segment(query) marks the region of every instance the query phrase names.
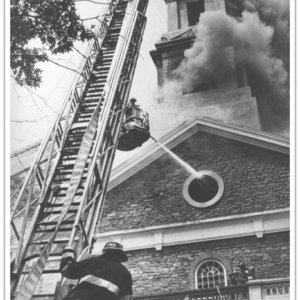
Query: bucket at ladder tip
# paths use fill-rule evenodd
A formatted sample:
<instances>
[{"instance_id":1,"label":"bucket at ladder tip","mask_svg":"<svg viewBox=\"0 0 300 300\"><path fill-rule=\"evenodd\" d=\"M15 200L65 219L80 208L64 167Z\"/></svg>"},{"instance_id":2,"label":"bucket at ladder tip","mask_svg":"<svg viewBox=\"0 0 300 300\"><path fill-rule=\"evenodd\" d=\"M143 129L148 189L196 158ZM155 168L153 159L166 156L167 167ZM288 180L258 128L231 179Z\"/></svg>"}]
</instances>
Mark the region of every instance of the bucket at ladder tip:
<instances>
[{"instance_id":1,"label":"bucket at ladder tip","mask_svg":"<svg viewBox=\"0 0 300 300\"><path fill-rule=\"evenodd\" d=\"M125 119L122 125L119 138L118 146L118 150L123 151L130 151L140 146L149 139L150 136L149 117L148 113L144 113L140 107L136 103L136 99L132 98L126 108L125 113Z\"/></svg>"}]
</instances>

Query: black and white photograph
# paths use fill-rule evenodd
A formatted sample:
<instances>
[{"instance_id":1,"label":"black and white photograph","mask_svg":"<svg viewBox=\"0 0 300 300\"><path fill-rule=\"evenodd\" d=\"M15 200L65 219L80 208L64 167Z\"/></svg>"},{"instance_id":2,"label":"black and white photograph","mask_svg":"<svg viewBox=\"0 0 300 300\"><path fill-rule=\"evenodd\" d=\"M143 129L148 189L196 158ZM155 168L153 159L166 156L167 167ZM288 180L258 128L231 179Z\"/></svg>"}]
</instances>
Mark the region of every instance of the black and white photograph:
<instances>
[{"instance_id":1,"label":"black and white photograph","mask_svg":"<svg viewBox=\"0 0 300 300\"><path fill-rule=\"evenodd\" d=\"M5 258L5 299L24 300L296 300L296 261L295 130L295 0L11 0L6 3L5 103L6 107L5 204L6 251Z\"/></svg>"}]
</instances>

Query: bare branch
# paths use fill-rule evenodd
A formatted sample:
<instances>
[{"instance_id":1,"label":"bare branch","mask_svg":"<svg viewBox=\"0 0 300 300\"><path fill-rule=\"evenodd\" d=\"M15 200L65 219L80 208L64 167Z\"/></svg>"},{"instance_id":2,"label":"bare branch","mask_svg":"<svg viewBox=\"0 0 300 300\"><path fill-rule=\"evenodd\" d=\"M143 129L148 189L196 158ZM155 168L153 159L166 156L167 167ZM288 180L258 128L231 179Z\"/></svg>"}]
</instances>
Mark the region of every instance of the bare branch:
<instances>
[{"instance_id":1,"label":"bare branch","mask_svg":"<svg viewBox=\"0 0 300 300\"><path fill-rule=\"evenodd\" d=\"M82 21L86 21L90 20L95 19L99 21L100 21L99 18L100 17L105 15L96 15L98 16L83 19L80 20Z\"/></svg>"},{"instance_id":2,"label":"bare branch","mask_svg":"<svg viewBox=\"0 0 300 300\"><path fill-rule=\"evenodd\" d=\"M75 0L75 2L90 2L95 4L99 4L108 5L111 3L107 2L99 2L91 0Z\"/></svg>"},{"instance_id":3,"label":"bare branch","mask_svg":"<svg viewBox=\"0 0 300 300\"><path fill-rule=\"evenodd\" d=\"M52 62L52 63L57 65L63 68L67 69L76 73L79 74L79 75L84 77L83 74L82 74L76 70L60 64L48 58L46 59L51 62ZM86 79L88 79L87 77Z\"/></svg>"},{"instance_id":4,"label":"bare branch","mask_svg":"<svg viewBox=\"0 0 300 300\"><path fill-rule=\"evenodd\" d=\"M33 96L31 95L35 95L36 96L44 102L45 106L49 108L51 111L57 115L59 114L52 108L52 107L48 105L45 99L46 98L44 98L32 90L30 89L25 85L23 87L29 92L31 99ZM11 76L14 80L14 84L15 83L17 82L14 76L11 75Z\"/></svg>"},{"instance_id":5,"label":"bare branch","mask_svg":"<svg viewBox=\"0 0 300 300\"><path fill-rule=\"evenodd\" d=\"M82 52L81 54L81 50L80 52L76 47L72 46L73 49L83 57L86 59L88 59Z\"/></svg>"},{"instance_id":6,"label":"bare branch","mask_svg":"<svg viewBox=\"0 0 300 300\"><path fill-rule=\"evenodd\" d=\"M30 90L29 93L29 94L32 100L36 107L41 113L46 120L47 118L48 123L49 121L49 120L47 116L45 115L43 111L36 102Z\"/></svg>"},{"instance_id":7,"label":"bare branch","mask_svg":"<svg viewBox=\"0 0 300 300\"><path fill-rule=\"evenodd\" d=\"M10 122L17 123L35 123L37 122L45 119L45 117L41 118L32 120L10 120Z\"/></svg>"}]
</instances>

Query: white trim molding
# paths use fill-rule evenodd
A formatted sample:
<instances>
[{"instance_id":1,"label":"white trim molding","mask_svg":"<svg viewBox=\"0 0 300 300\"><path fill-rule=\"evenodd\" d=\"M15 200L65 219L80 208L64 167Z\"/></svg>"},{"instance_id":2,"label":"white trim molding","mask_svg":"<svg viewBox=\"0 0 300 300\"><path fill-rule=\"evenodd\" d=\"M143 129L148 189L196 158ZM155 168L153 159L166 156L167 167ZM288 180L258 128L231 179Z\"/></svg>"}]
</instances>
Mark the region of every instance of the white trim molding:
<instances>
[{"instance_id":1,"label":"white trim molding","mask_svg":"<svg viewBox=\"0 0 300 300\"><path fill-rule=\"evenodd\" d=\"M264 279L252 280L248 282L249 288L249 299L252 300L289 300L290 298L290 282L289 278L273 278L271 279Z\"/></svg>"},{"instance_id":2,"label":"white trim molding","mask_svg":"<svg viewBox=\"0 0 300 300\"><path fill-rule=\"evenodd\" d=\"M154 248L158 251L167 246L186 244L196 242L202 242L250 236L255 236L258 238L262 238L264 234L289 231L289 207L284 209L272 210L245 214L198 220L194 221L154 226L142 228L107 232L97 234L94 248L96 252L101 251L105 243L112 241L122 242L125 251L148 249Z\"/></svg>"},{"instance_id":3,"label":"white trim molding","mask_svg":"<svg viewBox=\"0 0 300 300\"><path fill-rule=\"evenodd\" d=\"M185 199L191 206L199 208L203 208L208 207L213 205L220 200L223 194L224 190L224 183L221 177L216 173L210 170L202 170L198 172L198 177L193 174L185 181L183 189L183 195ZM194 179L200 178L204 175L206 175L214 179L218 186L218 189L216 193L212 198L205 202L198 202L194 200L191 196L189 192L189 187L191 183Z\"/></svg>"}]
</instances>

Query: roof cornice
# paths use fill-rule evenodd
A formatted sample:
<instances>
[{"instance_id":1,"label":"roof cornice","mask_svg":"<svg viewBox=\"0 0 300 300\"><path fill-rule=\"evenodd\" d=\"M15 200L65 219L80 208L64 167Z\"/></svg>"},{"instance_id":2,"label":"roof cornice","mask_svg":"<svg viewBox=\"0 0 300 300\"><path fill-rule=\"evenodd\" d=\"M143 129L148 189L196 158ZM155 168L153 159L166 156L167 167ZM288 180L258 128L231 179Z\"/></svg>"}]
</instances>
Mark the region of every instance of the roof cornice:
<instances>
[{"instance_id":1,"label":"roof cornice","mask_svg":"<svg viewBox=\"0 0 300 300\"><path fill-rule=\"evenodd\" d=\"M260 239L266 234L285 232L289 231L290 227L289 208L283 208L281 209L273 210L236 215L226 216L208 219L203 219L185 222L168 224L132 229L127 229L97 233L96 238L97 240L94 247L98 249L102 249L105 243L111 241L122 243L125 251L132 250L136 250L152 248L159 250L166 246L180 245L198 242L203 242L220 240L251 236L255 236Z\"/></svg>"}]
</instances>

